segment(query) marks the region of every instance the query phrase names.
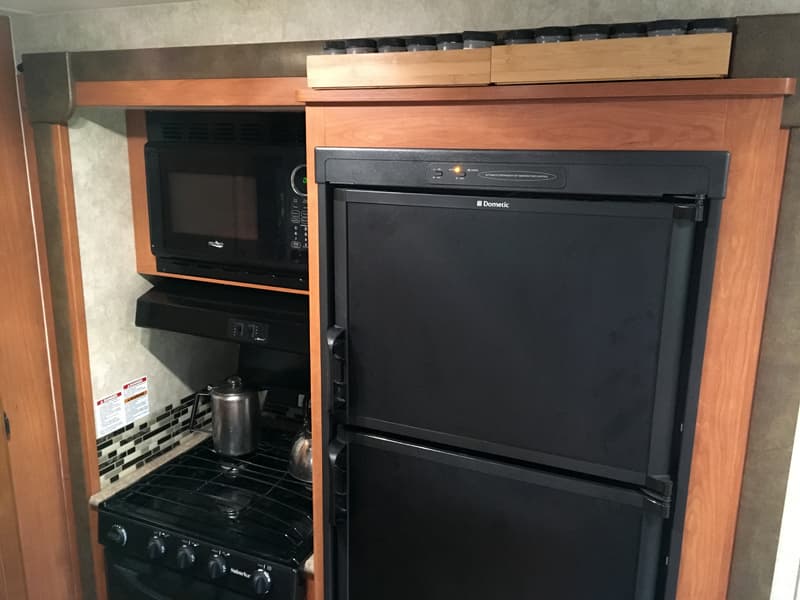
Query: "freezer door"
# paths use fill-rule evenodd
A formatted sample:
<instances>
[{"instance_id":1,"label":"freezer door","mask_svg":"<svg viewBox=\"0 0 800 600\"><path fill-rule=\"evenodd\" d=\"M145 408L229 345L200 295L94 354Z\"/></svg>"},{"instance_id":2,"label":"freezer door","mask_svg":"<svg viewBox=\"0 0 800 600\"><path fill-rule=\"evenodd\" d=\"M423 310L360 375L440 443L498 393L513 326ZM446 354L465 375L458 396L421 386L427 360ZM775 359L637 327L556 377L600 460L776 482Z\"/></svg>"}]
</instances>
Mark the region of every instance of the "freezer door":
<instances>
[{"instance_id":1,"label":"freezer door","mask_svg":"<svg viewBox=\"0 0 800 600\"><path fill-rule=\"evenodd\" d=\"M334 254L335 324L344 332L338 353L347 363L337 393L347 422L354 426L592 474L638 485L669 472L681 359L685 309L696 222L669 202L482 197L338 189L334 192Z\"/></svg>"},{"instance_id":2,"label":"freezer door","mask_svg":"<svg viewBox=\"0 0 800 600\"><path fill-rule=\"evenodd\" d=\"M485 600L489 598L591 600L649 600L655 597L660 566L665 562L659 550L664 509L637 491L593 483L368 435L353 435L347 448L348 500L346 523L337 529L340 550L335 599L340 600Z\"/></svg>"}]
</instances>

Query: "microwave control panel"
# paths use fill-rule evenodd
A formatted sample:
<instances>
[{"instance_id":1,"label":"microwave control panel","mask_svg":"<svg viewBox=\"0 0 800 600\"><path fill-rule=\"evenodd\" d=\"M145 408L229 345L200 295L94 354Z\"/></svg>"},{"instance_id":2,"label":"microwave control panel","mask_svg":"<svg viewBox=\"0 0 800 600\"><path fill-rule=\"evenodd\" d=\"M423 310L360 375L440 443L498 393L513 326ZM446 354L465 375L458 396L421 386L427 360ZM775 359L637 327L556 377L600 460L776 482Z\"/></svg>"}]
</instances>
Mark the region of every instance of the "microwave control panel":
<instances>
[{"instance_id":1,"label":"microwave control panel","mask_svg":"<svg viewBox=\"0 0 800 600\"><path fill-rule=\"evenodd\" d=\"M307 202L305 197L293 196L291 200L290 213L290 233L289 240L291 249L299 251L307 250L308 246L308 217Z\"/></svg>"}]
</instances>

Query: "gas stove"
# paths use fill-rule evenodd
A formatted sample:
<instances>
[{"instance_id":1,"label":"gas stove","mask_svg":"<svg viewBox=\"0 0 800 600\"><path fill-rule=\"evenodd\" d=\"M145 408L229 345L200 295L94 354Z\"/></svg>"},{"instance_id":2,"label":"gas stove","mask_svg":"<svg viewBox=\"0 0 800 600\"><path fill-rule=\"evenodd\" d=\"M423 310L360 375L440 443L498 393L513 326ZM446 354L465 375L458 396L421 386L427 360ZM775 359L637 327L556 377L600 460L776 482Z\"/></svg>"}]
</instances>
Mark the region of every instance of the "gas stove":
<instances>
[{"instance_id":1,"label":"gas stove","mask_svg":"<svg viewBox=\"0 0 800 600\"><path fill-rule=\"evenodd\" d=\"M99 531L101 543L105 544L109 574L109 592L111 600L133 598L215 600L266 597L282 600L299 600L305 582L300 568L312 551L312 494L309 486L292 478L287 471L289 452L293 436L284 430L266 430L257 452L232 460L215 453L210 439L175 458L100 504Z\"/></svg>"}]
</instances>

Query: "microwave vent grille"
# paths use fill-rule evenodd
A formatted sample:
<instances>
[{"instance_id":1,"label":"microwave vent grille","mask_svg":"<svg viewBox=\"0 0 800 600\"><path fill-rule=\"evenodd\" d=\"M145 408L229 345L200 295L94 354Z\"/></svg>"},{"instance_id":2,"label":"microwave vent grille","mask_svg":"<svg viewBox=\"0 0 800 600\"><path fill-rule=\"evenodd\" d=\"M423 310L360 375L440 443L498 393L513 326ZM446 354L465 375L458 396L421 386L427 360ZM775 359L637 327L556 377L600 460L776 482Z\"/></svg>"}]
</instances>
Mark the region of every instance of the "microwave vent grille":
<instances>
[{"instance_id":1,"label":"microwave vent grille","mask_svg":"<svg viewBox=\"0 0 800 600\"><path fill-rule=\"evenodd\" d=\"M304 113L222 113L152 112L148 114L148 141L185 143L252 144L270 145L292 143L305 144Z\"/></svg>"},{"instance_id":2,"label":"microwave vent grille","mask_svg":"<svg viewBox=\"0 0 800 600\"><path fill-rule=\"evenodd\" d=\"M219 142L231 143L236 141L236 133L234 124L229 122L223 122L214 124L214 133L213 135L214 141Z\"/></svg>"}]
</instances>

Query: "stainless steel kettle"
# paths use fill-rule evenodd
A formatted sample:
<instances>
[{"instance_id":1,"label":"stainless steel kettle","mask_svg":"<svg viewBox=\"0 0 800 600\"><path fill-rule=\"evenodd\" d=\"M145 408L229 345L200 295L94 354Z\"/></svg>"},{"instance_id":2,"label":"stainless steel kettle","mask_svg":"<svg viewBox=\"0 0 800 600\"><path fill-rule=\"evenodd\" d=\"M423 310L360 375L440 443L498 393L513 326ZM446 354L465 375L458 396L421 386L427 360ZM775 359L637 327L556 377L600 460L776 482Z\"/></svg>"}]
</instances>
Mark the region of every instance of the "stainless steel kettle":
<instances>
[{"instance_id":1,"label":"stainless steel kettle","mask_svg":"<svg viewBox=\"0 0 800 600\"><path fill-rule=\"evenodd\" d=\"M208 392L201 392L196 395L190 421L190 429L195 429L194 425L200 398L204 396L210 397L212 420L210 432L212 436L214 448L221 455L235 457L251 453L256 450L260 437L261 424L260 419L260 404L257 391L244 388L240 377L235 376L228 378L225 384L208 388Z\"/></svg>"},{"instance_id":2,"label":"stainless steel kettle","mask_svg":"<svg viewBox=\"0 0 800 600\"><path fill-rule=\"evenodd\" d=\"M301 481L309 483L312 481L312 446L310 416L307 395L304 405L304 421L302 430L294 440L290 453L290 458L288 472L295 478Z\"/></svg>"}]
</instances>

